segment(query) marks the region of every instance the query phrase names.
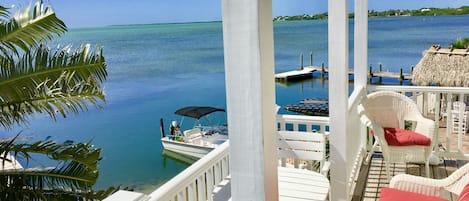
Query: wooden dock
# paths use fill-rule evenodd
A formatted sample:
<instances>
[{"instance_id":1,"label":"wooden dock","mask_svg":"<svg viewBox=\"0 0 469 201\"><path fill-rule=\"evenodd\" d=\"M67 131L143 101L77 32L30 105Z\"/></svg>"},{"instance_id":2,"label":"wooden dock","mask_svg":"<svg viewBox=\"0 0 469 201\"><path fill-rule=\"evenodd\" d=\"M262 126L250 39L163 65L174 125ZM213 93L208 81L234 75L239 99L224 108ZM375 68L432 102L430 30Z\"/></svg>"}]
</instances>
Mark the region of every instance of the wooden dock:
<instances>
[{"instance_id":1,"label":"wooden dock","mask_svg":"<svg viewBox=\"0 0 469 201\"><path fill-rule=\"evenodd\" d=\"M312 73L316 71L314 68L308 67L306 67L301 70L297 70L289 71L281 73L275 74L275 78L276 80L287 81L297 80L310 78L312 77Z\"/></svg>"},{"instance_id":2,"label":"wooden dock","mask_svg":"<svg viewBox=\"0 0 469 201\"><path fill-rule=\"evenodd\" d=\"M324 77L327 73L328 75L329 70L327 67L321 66L307 66L309 67L305 67L301 70L294 70L281 73L275 74L275 79L278 81L288 82L289 81L296 81L304 79L313 78L313 73L316 72L321 72L321 76ZM370 66L370 71L368 73L368 78L378 77L381 78L385 77L388 78L393 78L401 80L410 80L411 78L411 74L405 73L402 72L402 68L400 73L390 72L376 71L372 71L371 67ZM350 68L348 72L349 75L353 75L354 71Z\"/></svg>"}]
</instances>

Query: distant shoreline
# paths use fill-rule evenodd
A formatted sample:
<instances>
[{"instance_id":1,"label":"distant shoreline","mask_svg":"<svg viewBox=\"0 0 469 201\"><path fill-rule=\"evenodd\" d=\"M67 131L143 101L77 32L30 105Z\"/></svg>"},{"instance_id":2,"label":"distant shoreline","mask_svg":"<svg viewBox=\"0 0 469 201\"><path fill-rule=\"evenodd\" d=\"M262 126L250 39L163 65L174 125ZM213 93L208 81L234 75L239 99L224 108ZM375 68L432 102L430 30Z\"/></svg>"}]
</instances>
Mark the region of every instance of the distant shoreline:
<instances>
[{"instance_id":1,"label":"distant shoreline","mask_svg":"<svg viewBox=\"0 0 469 201\"><path fill-rule=\"evenodd\" d=\"M465 15L469 14L469 6L463 6L458 8L422 8L414 10L402 9L392 9L384 11L373 11L375 10L368 11L368 15L370 18L379 17L383 17L406 16L433 16L456 15ZM285 21L308 20L326 20L328 17L328 12L312 15L302 14L304 15L286 16L280 16L274 17L274 21ZM350 13L348 18L354 18L354 13Z\"/></svg>"},{"instance_id":2,"label":"distant shoreline","mask_svg":"<svg viewBox=\"0 0 469 201\"><path fill-rule=\"evenodd\" d=\"M376 11L372 10L368 12L369 18L382 17L408 16L433 16L456 15L465 15L469 14L469 6L463 6L458 8L423 8L414 10L400 9L392 9L384 11ZM285 21L308 20L327 20L328 16L327 12L311 15L306 14L290 16L277 16L273 18L273 21ZM191 21L183 22L168 22L133 24L124 24L108 25L104 27L135 26L156 25L179 24L207 23L218 23L223 21L216 20L211 21L199 21L189 22ZM348 18L353 18L355 13L350 13ZM94 28L92 27L85 27L88 28Z\"/></svg>"},{"instance_id":3,"label":"distant shoreline","mask_svg":"<svg viewBox=\"0 0 469 201\"><path fill-rule=\"evenodd\" d=\"M132 24L127 24L111 25L107 25L110 27L127 26L137 26L154 25L162 25L179 24L189 24L204 23L208 23L223 22L221 21L197 21L193 22L187 21L189 22L168 22L154 23L150 23Z\"/></svg>"}]
</instances>

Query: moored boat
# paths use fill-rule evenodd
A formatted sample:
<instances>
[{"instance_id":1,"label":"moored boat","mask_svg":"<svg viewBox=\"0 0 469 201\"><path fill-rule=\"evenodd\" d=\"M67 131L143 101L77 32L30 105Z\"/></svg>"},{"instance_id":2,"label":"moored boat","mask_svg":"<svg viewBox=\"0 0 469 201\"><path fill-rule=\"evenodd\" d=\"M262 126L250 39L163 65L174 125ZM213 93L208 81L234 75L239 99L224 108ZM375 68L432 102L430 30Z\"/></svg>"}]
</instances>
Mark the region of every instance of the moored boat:
<instances>
[{"instance_id":1,"label":"moored boat","mask_svg":"<svg viewBox=\"0 0 469 201\"><path fill-rule=\"evenodd\" d=\"M180 154L198 158L202 157L227 140L228 140L228 131L226 125L202 125L200 119L204 117L208 118L208 115L215 112L225 112L225 110L223 109L205 106L189 106L177 110L175 114L185 117L195 118L196 122L195 126L191 129L181 132L179 123L176 121L171 122L169 135L165 135L165 127L162 119L160 120L161 132L162 136L161 141L164 149Z\"/></svg>"}]
</instances>

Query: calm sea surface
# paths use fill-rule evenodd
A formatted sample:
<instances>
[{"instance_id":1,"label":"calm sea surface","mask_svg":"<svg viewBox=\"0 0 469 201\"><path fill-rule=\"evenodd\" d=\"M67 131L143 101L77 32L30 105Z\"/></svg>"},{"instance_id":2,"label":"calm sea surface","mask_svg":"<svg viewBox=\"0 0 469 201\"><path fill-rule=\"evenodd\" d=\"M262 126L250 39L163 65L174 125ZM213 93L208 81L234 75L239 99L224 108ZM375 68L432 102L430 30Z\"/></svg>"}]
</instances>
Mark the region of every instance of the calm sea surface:
<instances>
[{"instance_id":1,"label":"calm sea surface","mask_svg":"<svg viewBox=\"0 0 469 201\"><path fill-rule=\"evenodd\" d=\"M61 44L69 44L90 43L103 45L108 66L109 77L105 84L107 102L103 111L95 109L54 122L45 116L38 115L22 135L41 140L48 136L58 141L72 140L77 141L93 140L94 146L103 148L103 158L100 164L100 177L96 185L98 189L111 185L119 185L131 187L137 190L149 192L186 168L188 164L174 159L162 156L162 147L160 141L159 118L163 117L166 123L180 118L172 114L178 108L190 105L207 105L224 108L226 103L225 96L222 30L222 24L218 22L202 23L143 25L118 26L82 29L73 29L62 38ZM409 72L412 65L416 65L425 50L433 44L447 45L459 37L469 37L469 16L412 17L372 18L369 23L369 63L374 66L383 65L383 70L398 72L402 66L405 72ZM304 65L309 64L309 52L313 51L313 65L327 64L327 21L292 21L274 23L275 33L275 59L276 73L298 68L300 52L304 54ZM314 80L288 85L276 84L277 104L281 106L297 102L305 98L328 98L328 81ZM4 131L5 135L12 135L16 131ZM349 56L353 59L353 43ZM386 83L397 83L393 80L385 80ZM351 43L354 35L350 35ZM186 124L184 129L192 125Z\"/></svg>"}]
</instances>

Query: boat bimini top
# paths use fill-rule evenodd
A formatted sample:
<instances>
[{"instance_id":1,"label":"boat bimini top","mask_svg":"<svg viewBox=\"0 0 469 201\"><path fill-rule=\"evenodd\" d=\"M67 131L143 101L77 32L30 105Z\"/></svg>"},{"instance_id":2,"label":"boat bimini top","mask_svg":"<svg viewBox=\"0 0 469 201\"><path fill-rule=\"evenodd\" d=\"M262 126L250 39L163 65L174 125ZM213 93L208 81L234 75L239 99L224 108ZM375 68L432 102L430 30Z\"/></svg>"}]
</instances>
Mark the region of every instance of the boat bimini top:
<instances>
[{"instance_id":1,"label":"boat bimini top","mask_svg":"<svg viewBox=\"0 0 469 201\"><path fill-rule=\"evenodd\" d=\"M223 109L206 106L189 106L177 110L176 112L175 110L175 114L183 116L191 117L197 119L197 120L204 116L214 112L219 112L217 111L224 112L226 111Z\"/></svg>"}]
</instances>

